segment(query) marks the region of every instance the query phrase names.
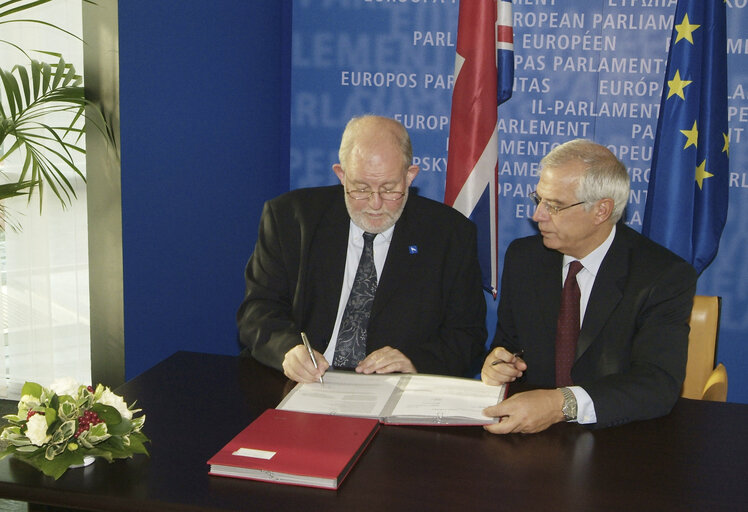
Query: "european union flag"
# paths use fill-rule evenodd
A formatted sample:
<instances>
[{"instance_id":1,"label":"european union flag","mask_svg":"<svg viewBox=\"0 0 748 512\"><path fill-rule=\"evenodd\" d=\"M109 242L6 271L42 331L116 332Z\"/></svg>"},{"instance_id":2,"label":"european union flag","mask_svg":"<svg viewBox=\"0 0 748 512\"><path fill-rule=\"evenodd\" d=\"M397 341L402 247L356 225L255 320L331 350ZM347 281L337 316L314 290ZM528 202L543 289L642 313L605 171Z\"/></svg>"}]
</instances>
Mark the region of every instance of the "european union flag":
<instances>
[{"instance_id":1,"label":"european union flag","mask_svg":"<svg viewBox=\"0 0 748 512\"><path fill-rule=\"evenodd\" d=\"M679 0L677 5L653 154L642 233L689 261L699 273L715 258L727 214L729 183L728 153L729 146L727 111L726 22L726 8L723 0Z\"/></svg>"}]
</instances>

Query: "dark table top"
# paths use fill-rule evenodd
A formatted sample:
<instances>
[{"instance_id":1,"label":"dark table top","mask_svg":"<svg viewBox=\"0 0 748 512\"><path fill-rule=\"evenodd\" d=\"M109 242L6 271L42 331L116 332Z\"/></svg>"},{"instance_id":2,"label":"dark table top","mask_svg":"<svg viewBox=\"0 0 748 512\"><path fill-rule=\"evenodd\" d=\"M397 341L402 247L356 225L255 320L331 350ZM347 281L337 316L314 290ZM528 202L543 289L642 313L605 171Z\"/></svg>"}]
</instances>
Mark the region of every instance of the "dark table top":
<instances>
[{"instance_id":1,"label":"dark table top","mask_svg":"<svg viewBox=\"0 0 748 512\"><path fill-rule=\"evenodd\" d=\"M558 424L539 434L495 436L478 427L427 427L383 426L338 491L334 491L209 476L206 461L265 409L275 407L292 386L283 375L246 358L179 352L117 389L129 403L135 400L147 415L144 431L151 439L151 457L140 456L110 464L98 459L88 468L71 469L56 481L15 459L0 460L0 497L89 510L125 511L260 510L540 510L609 511L654 510L661 511L744 510L748 509L748 406L680 399L672 413L664 418L593 431L575 424Z\"/></svg>"}]
</instances>

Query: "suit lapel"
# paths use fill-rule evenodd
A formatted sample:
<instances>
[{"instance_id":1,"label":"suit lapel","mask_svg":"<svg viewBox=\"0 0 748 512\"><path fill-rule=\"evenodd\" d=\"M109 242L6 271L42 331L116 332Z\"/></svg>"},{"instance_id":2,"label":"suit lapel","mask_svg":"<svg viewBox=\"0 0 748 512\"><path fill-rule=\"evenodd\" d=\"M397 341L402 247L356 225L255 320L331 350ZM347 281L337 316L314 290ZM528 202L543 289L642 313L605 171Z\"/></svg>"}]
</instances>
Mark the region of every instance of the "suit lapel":
<instances>
[{"instance_id":1,"label":"suit lapel","mask_svg":"<svg viewBox=\"0 0 748 512\"><path fill-rule=\"evenodd\" d=\"M614 240L600 267L594 283L588 303L576 350L577 361L590 346L597 337L623 296L623 290L629 265L629 248L624 239L623 231L619 226Z\"/></svg>"},{"instance_id":2,"label":"suit lapel","mask_svg":"<svg viewBox=\"0 0 748 512\"><path fill-rule=\"evenodd\" d=\"M418 246L420 233L417 227L417 222L408 204L396 224L381 277L378 284L374 302L372 306L371 317L372 319L383 310L386 305L402 286L409 286L418 268L420 257L418 253L411 253L410 247Z\"/></svg>"},{"instance_id":3,"label":"suit lapel","mask_svg":"<svg viewBox=\"0 0 748 512\"><path fill-rule=\"evenodd\" d=\"M543 248L541 263L537 267L532 273L532 277L528 281L528 285L535 295L535 304L541 304L547 313L540 316L537 321L543 321L542 330L546 335L543 339L555 340L562 288L562 269L563 255L557 251Z\"/></svg>"},{"instance_id":4,"label":"suit lapel","mask_svg":"<svg viewBox=\"0 0 748 512\"><path fill-rule=\"evenodd\" d=\"M310 242L309 252L310 266L312 270L306 279L309 284L307 288L312 293L306 298L307 302L313 301L321 317L319 325L332 326L334 324L340 297L347 253L347 249L350 219L345 208L344 202L340 193L340 200L336 199L324 214L313 238Z\"/></svg>"}]
</instances>

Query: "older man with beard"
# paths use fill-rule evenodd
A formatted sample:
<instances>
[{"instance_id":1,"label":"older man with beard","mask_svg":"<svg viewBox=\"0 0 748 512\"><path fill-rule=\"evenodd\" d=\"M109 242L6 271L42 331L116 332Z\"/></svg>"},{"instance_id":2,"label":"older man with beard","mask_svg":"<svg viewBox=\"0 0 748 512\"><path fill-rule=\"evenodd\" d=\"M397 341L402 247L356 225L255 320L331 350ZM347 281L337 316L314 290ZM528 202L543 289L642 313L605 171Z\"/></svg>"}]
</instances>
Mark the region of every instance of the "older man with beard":
<instances>
[{"instance_id":1,"label":"older man with beard","mask_svg":"<svg viewBox=\"0 0 748 512\"><path fill-rule=\"evenodd\" d=\"M343 132L339 153L340 162L332 166L341 185L293 190L265 203L256 246L245 270L246 294L237 314L240 341L245 347L244 352L265 364L283 370L287 377L299 382L317 381L331 365L364 373L417 372L464 376L476 359L482 356L486 334L485 307L477 256L476 227L455 209L408 192L419 170L412 162L412 147L406 130L396 120L375 116L352 118ZM318 364L315 368L299 334L306 332Z\"/></svg>"}]
</instances>

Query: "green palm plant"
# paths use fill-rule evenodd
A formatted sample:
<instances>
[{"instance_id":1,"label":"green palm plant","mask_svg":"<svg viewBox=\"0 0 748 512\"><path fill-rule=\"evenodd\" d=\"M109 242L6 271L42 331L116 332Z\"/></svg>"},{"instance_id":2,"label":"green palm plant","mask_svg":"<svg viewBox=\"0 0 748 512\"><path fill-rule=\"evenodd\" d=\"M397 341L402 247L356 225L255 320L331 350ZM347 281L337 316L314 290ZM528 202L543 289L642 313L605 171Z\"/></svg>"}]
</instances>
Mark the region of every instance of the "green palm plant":
<instances>
[{"instance_id":1,"label":"green palm plant","mask_svg":"<svg viewBox=\"0 0 748 512\"><path fill-rule=\"evenodd\" d=\"M94 107L88 111L96 114L94 125L104 130L112 142L111 131L99 108L85 98L82 77L77 74L73 65L65 61L60 53L41 51L37 53L55 58L52 63L32 59L27 52L12 42L0 40L22 52L29 60L28 66L16 65L10 70L0 68L0 148L7 139L9 147L0 157L0 163L18 152L23 162L19 178L15 182L0 184L0 199L38 192L41 199L46 186L57 197L64 207L75 198L75 191L68 177L71 171L85 181L85 175L75 163L74 154L85 154L82 138L85 132L86 106ZM32 19L2 19L55 0L0 0L0 25L8 23L38 23L66 33L72 37L76 36L52 24ZM4 211L0 206L0 218Z\"/></svg>"}]
</instances>

